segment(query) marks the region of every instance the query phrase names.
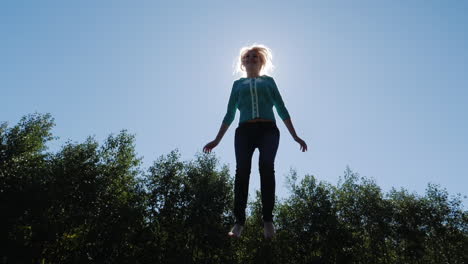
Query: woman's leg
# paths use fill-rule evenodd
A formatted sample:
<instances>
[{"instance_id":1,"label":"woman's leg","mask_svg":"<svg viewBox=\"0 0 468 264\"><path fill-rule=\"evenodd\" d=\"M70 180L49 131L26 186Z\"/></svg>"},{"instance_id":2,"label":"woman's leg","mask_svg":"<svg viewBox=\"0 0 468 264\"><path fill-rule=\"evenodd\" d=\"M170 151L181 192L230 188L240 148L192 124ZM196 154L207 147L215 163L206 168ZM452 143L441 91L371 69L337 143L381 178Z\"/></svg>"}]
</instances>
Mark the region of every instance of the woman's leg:
<instances>
[{"instance_id":1,"label":"woman's leg","mask_svg":"<svg viewBox=\"0 0 468 264\"><path fill-rule=\"evenodd\" d=\"M251 162L253 153L255 149L253 131L254 133L253 127L247 127L238 127L235 132L235 144L236 166L235 185L234 192L235 196L234 207L234 213L236 220L236 224L244 225L246 217L245 212L248 196L249 181L251 169Z\"/></svg>"},{"instance_id":2,"label":"woman's leg","mask_svg":"<svg viewBox=\"0 0 468 264\"><path fill-rule=\"evenodd\" d=\"M280 134L279 130L274 123L263 126L261 135L258 142L259 154L259 168L261 184L262 206L263 222L273 222L273 210L275 202L275 179L274 162L279 144Z\"/></svg>"}]
</instances>

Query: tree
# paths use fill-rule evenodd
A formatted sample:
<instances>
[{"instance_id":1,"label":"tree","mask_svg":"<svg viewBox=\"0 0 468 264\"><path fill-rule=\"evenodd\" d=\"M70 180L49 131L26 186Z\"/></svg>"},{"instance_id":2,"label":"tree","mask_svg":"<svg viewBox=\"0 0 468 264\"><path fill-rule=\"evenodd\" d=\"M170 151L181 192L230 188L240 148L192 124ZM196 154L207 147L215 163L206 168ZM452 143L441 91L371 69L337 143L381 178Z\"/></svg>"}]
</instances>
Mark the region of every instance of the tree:
<instances>
[{"instance_id":1,"label":"tree","mask_svg":"<svg viewBox=\"0 0 468 264\"><path fill-rule=\"evenodd\" d=\"M50 131L55 122L49 114L41 115L36 113L23 117L18 124L9 129L6 123L1 123L0 128L0 206L2 214L0 225L0 236L2 241L0 249L0 255L22 262L31 259L39 259L43 248L40 242L47 233L47 217L44 212L48 202L46 193L49 179L48 174L49 154L45 152L47 142L53 139Z\"/></svg>"},{"instance_id":2,"label":"tree","mask_svg":"<svg viewBox=\"0 0 468 264\"><path fill-rule=\"evenodd\" d=\"M220 166L217 158L212 154L196 154L193 160L181 162L179 150L175 150L158 158L146 172L141 170L141 160L135 152L134 136L123 130L116 135L112 134L101 144L90 136L82 143L66 142L57 153L47 152L47 143L54 139L51 133L54 121L49 114L42 115L36 113L22 118L18 124L10 128L6 123L0 124L0 207L2 214L0 221L0 259L9 263L268 263L467 263L468 227L468 213L464 209L460 195L450 197L446 190L435 184L429 184L423 196L400 189L384 194L374 180L360 176L347 167L337 186L318 180L314 175L305 175L300 179L293 169L287 177L290 195L282 200L277 200L274 211L277 234L272 241L263 239L261 195L259 191L248 203L246 224L242 237L235 241L226 234L233 225L233 180L226 165Z\"/></svg>"}]
</instances>

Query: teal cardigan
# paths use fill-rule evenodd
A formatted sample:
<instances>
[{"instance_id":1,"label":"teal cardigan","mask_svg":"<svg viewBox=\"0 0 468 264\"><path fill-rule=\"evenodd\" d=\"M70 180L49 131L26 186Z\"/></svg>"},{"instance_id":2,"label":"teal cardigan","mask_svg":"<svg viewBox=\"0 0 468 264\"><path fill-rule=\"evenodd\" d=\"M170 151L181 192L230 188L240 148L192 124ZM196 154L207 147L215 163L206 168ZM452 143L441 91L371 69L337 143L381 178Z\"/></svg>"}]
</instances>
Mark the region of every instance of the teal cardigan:
<instances>
[{"instance_id":1,"label":"teal cardigan","mask_svg":"<svg viewBox=\"0 0 468 264\"><path fill-rule=\"evenodd\" d=\"M238 80L234 81L229 100L226 114L222 122L228 126L233 122L237 108L240 112L240 117L239 124L255 118L267 119L276 122L272 108L275 106L277 112L281 119L285 120L290 118L289 114L285 106L276 84L273 78L266 75L254 78L241 78Z\"/></svg>"}]
</instances>

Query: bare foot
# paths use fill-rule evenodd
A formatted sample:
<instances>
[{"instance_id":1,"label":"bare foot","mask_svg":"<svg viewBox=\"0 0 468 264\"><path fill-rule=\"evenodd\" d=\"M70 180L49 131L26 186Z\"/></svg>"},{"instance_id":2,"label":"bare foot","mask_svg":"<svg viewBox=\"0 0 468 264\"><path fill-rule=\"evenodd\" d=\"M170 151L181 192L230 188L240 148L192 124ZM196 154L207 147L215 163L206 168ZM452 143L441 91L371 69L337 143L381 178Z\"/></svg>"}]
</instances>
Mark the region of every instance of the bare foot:
<instances>
[{"instance_id":1,"label":"bare foot","mask_svg":"<svg viewBox=\"0 0 468 264\"><path fill-rule=\"evenodd\" d=\"M243 226L238 224L235 224L231 231L227 234L231 237L238 238L240 237L243 230Z\"/></svg>"}]
</instances>

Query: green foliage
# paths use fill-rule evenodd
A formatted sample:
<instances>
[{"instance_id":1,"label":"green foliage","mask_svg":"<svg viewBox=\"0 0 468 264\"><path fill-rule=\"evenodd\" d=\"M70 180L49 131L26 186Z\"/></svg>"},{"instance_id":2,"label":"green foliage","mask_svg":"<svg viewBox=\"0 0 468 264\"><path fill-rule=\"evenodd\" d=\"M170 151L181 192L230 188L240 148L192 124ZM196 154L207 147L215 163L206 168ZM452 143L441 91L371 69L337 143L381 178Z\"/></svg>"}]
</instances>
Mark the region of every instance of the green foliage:
<instances>
[{"instance_id":1,"label":"green foliage","mask_svg":"<svg viewBox=\"0 0 468 264\"><path fill-rule=\"evenodd\" d=\"M319 181L312 174L299 178L293 169L287 179L290 196L283 200L277 200L274 212L277 231L277 236L271 241L263 239L260 191L249 200L247 221L242 237L236 241L228 238L227 233L233 224L233 179L226 165L220 167L217 158L211 154L196 154L192 161L181 161L179 151L175 150L158 158L147 171L140 170L141 160L135 153L134 137L124 130L116 135L110 135L101 145L93 138L88 138L82 143L67 142L57 153L48 153L46 143L54 139L51 133L54 122L50 115L33 114L23 117L18 124L10 128L6 123L0 124L0 208L2 215L0 226L0 259L7 263L235 263L468 263L468 214L463 208L460 195L449 197L447 191L437 185L429 184L423 196L395 189L385 194L372 179L361 177L347 166L341 181L335 186Z\"/></svg>"},{"instance_id":2,"label":"green foliage","mask_svg":"<svg viewBox=\"0 0 468 264\"><path fill-rule=\"evenodd\" d=\"M226 235L226 231L232 223L230 209L233 202L233 196L231 191L233 183L228 174L228 169L225 165L220 171L216 170L217 160L213 155L197 155L195 161L181 163L179 151L172 151L169 155L160 157L149 169L149 175L146 175L150 206L150 224L154 233L155 241L153 253L155 258L151 260L160 262L177 263L198 263L208 259L223 264L229 256L225 254L225 249L229 241Z\"/></svg>"}]
</instances>

